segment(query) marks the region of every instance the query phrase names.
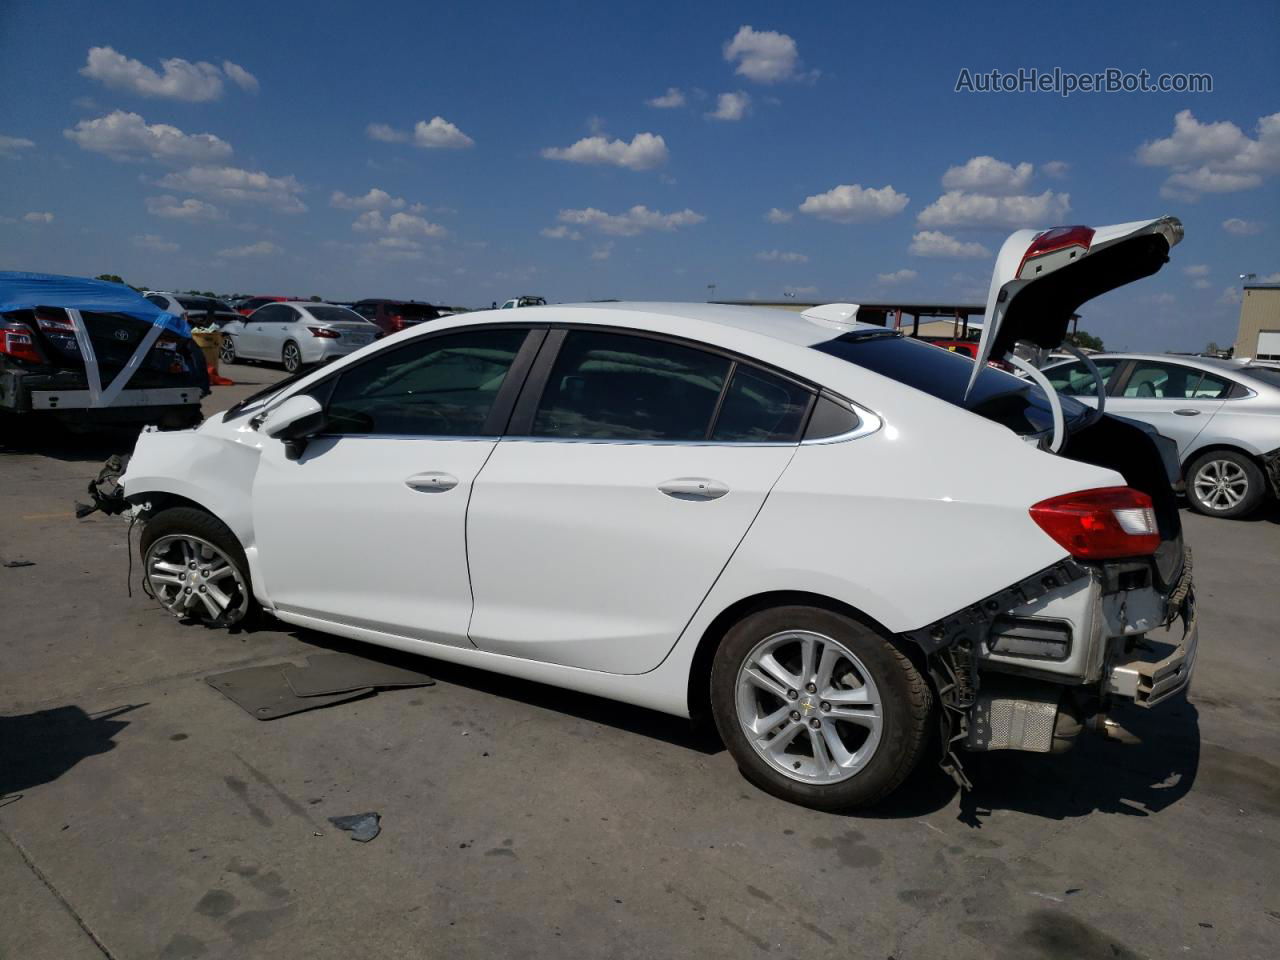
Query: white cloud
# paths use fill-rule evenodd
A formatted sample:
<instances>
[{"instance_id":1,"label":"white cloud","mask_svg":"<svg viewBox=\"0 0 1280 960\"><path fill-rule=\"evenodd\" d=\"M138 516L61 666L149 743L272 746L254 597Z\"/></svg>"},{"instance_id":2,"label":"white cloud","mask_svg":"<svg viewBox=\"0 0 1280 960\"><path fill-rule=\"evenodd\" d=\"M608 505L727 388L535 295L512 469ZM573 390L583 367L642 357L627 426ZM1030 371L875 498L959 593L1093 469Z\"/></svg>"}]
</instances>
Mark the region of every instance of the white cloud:
<instances>
[{"instance_id":1,"label":"white cloud","mask_svg":"<svg viewBox=\"0 0 1280 960\"><path fill-rule=\"evenodd\" d=\"M47 224L53 222L55 218L53 213L33 211L25 214L22 219L26 222L31 223L42 223Z\"/></svg>"},{"instance_id":2,"label":"white cloud","mask_svg":"<svg viewBox=\"0 0 1280 960\"><path fill-rule=\"evenodd\" d=\"M1198 289L1208 289L1212 284L1208 279L1202 278L1194 280L1192 284L1193 288Z\"/></svg>"},{"instance_id":3,"label":"white cloud","mask_svg":"<svg viewBox=\"0 0 1280 960\"><path fill-rule=\"evenodd\" d=\"M424 255L421 242L402 236L383 236L364 248L363 253L368 257L389 260L402 260L409 261L422 259Z\"/></svg>"},{"instance_id":4,"label":"white cloud","mask_svg":"<svg viewBox=\"0 0 1280 960\"><path fill-rule=\"evenodd\" d=\"M896 285L914 280L919 275L916 271L905 268L889 273L883 273L877 274L877 283L884 285Z\"/></svg>"},{"instance_id":5,"label":"white cloud","mask_svg":"<svg viewBox=\"0 0 1280 960\"><path fill-rule=\"evenodd\" d=\"M756 31L749 25L743 25L723 49L724 59L731 63L737 62L736 73L758 83L771 84L800 78L800 63L797 46L792 37L775 31Z\"/></svg>"},{"instance_id":6,"label":"white cloud","mask_svg":"<svg viewBox=\"0 0 1280 960\"><path fill-rule=\"evenodd\" d=\"M800 212L828 220L844 223L862 222L889 217L901 212L909 202L909 197L887 185L881 188L864 188L858 184L837 186L825 193L809 196L799 207Z\"/></svg>"},{"instance_id":7,"label":"white cloud","mask_svg":"<svg viewBox=\"0 0 1280 960\"><path fill-rule=\"evenodd\" d=\"M646 230L669 231L702 223L707 218L689 209L665 214L642 205L636 205L623 213L613 214L591 207L580 209L565 209L560 211L558 218L561 223L587 227L602 233L617 236L634 236Z\"/></svg>"},{"instance_id":8,"label":"white cloud","mask_svg":"<svg viewBox=\"0 0 1280 960\"><path fill-rule=\"evenodd\" d=\"M762 251L755 254L755 259L769 262L773 261L787 263L805 263L809 260L808 256L797 252L782 251L776 250Z\"/></svg>"},{"instance_id":9,"label":"white cloud","mask_svg":"<svg viewBox=\"0 0 1280 960\"><path fill-rule=\"evenodd\" d=\"M383 142L407 142L411 136L406 132L400 131L387 124L379 123L370 123L366 128L366 134L369 138Z\"/></svg>"},{"instance_id":10,"label":"white cloud","mask_svg":"<svg viewBox=\"0 0 1280 960\"><path fill-rule=\"evenodd\" d=\"M1037 196L1012 196L996 197L954 190L945 193L921 212L916 219L921 226L951 226L1012 228L1049 226L1060 222L1070 208L1069 194L1047 191Z\"/></svg>"},{"instance_id":11,"label":"white cloud","mask_svg":"<svg viewBox=\"0 0 1280 960\"><path fill-rule=\"evenodd\" d=\"M1260 234L1265 228L1265 224L1260 221L1251 221L1233 217L1223 221L1221 226L1224 231L1237 236L1250 236Z\"/></svg>"},{"instance_id":12,"label":"white cloud","mask_svg":"<svg viewBox=\"0 0 1280 960\"><path fill-rule=\"evenodd\" d=\"M216 255L225 258L247 258L277 255L283 252L282 248L271 242L266 240L247 245L219 250Z\"/></svg>"},{"instance_id":13,"label":"white cloud","mask_svg":"<svg viewBox=\"0 0 1280 960\"><path fill-rule=\"evenodd\" d=\"M245 92L255 94L259 92L260 85L256 77L244 68L233 62L223 60L223 71L229 79Z\"/></svg>"},{"instance_id":14,"label":"white cloud","mask_svg":"<svg viewBox=\"0 0 1280 960\"><path fill-rule=\"evenodd\" d=\"M808 297L815 296L818 292L818 287L810 285L808 286L788 286L784 287L784 292L793 296L803 296Z\"/></svg>"},{"instance_id":15,"label":"white cloud","mask_svg":"<svg viewBox=\"0 0 1280 960\"><path fill-rule=\"evenodd\" d=\"M148 213L161 218L192 221L210 221L222 219L223 214L216 206L191 197L181 201L171 195L146 197L144 203Z\"/></svg>"},{"instance_id":16,"label":"white cloud","mask_svg":"<svg viewBox=\"0 0 1280 960\"><path fill-rule=\"evenodd\" d=\"M1277 272L1265 275L1258 278L1256 282L1268 284L1275 284L1280 283L1280 272Z\"/></svg>"},{"instance_id":17,"label":"white cloud","mask_svg":"<svg viewBox=\"0 0 1280 960\"><path fill-rule=\"evenodd\" d=\"M791 221L793 217L793 213L773 206L763 217L768 223L779 224Z\"/></svg>"},{"instance_id":18,"label":"white cloud","mask_svg":"<svg viewBox=\"0 0 1280 960\"><path fill-rule=\"evenodd\" d=\"M602 244L593 248L590 255L590 259L596 261L602 261L610 258L614 245L614 241L607 241Z\"/></svg>"},{"instance_id":19,"label":"white cloud","mask_svg":"<svg viewBox=\"0 0 1280 960\"><path fill-rule=\"evenodd\" d=\"M148 125L139 114L118 110L97 119L80 121L75 128L64 130L64 135L85 150L104 154L117 160L145 157L158 161L180 163L208 163L228 158L232 153L232 146L212 133L188 134L176 127L160 123Z\"/></svg>"},{"instance_id":20,"label":"white cloud","mask_svg":"<svg viewBox=\"0 0 1280 960\"><path fill-rule=\"evenodd\" d=\"M35 148L35 143L30 139L0 135L0 157L13 159L19 157L21 151Z\"/></svg>"},{"instance_id":21,"label":"white cloud","mask_svg":"<svg viewBox=\"0 0 1280 960\"><path fill-rule=\"evenodd\" d=\"M455 149L468 148L474 146L474 141L455 125L436 115L430 122L418 121L414 129L413 141L415 146L432 149Z\"/></svg>"},{"instance_id":22,"label":"white cloud","mask_svg":"<svg viewBox=\"0 0 1280 960\"><path fill-rule=\"evenodd\" d=\"M166 240L158 235L150 234L134 235L132 242L134 246L155 253L170 253L175 252L180 248L178 243Z\"/></svg>"},{"instance_id":23,"label":"white cloud","mask_svg":"<svg viewBox=\"0 0 1280 960\"><path fill-rule=\"evenodd\" d=\"M1184 199L1194 199L1199 193L1223 193L1251 189L1260 185L1266 176L1280 173L1280 113L1261 117L1256 124L1257 138L1251 138L1232 122L1200 123L1188 109L1176 113L1173 133L1168 137L1142 143L1137 152L1137 161L1146 166L1170 168L1171 172L1161 189L1163 196Z\"/></svg>"},{"instance_id":24,"label":"white cloud","mask_svg":"<svg viewBox=\"0 0 1280 960\"><path fill-rule=\"evenodd\" d=\"M1070 167L1069 163L1062 161L1051 161L1040 166L1040 172L1044 175L1053 179L1062 179L1068 174Z\"/></svg>"},{"instance_id":25,"label":"white cloud","mask_svg":"<svg viewBox=\"0 0 1280 960\"><path fill-rule=\"evenodd\" d=\"M391 209L398 210L405 207L406 202L403 198L393 197L384 190L377 188L371 188L367 193L361 196L349 196L340 191L334 191L330 199L330 205L335 208L351 210L380 210ZM416 203L415 208L422 208L414 212L421 212L426 209Z\"/></svg>"},{"instance_id":26,"label":"white cloud","mask_svg":"<svg viewBox=\"0 0 1280 960\"><path fill-rule=\"evenodd\" d=\"M213 64L201 61L193 63L181 58L169 58L161 61L162 72L158 72L138 61L124 56L110 47L93 47L89 50L86 66L79 71L82 75L101 82L110 88L122 90L146 97L166 98L194 102L204 102L218 99L223 91L222 72Z\"/></svg>"},{"instance_id":27,"label":"white cloud","mask_svg":"<svg viewBox=\"0 0 1280 960\"><path fill-rule=\"evenodd\" d=\"M1187 265L1183 269L1183 273L1190 277L1204 277L1208 275L1210 271L1209 265L1204 264Z\"/></svg>"},{"instance_id":28,"label":"white cloud","mask_svg":"<svg viewBox=\"0 0 1280 960\"><path fill-rule=\"evenodd\" d=\"M546 148L541 151L542 157L575 163L597 165L611 165L639 171L650 169L664 164L668 158L668 151L663 136L646 132L635 134L629 143L621 139L609 140L606 136L600 135L584 138L565 148Z\"/></svg>"},{"instance_id":29,"label":"white cloud","mask_svg":"<svg viewBox=\"0 0 1280 960\"><path fill-rule=\"evenodd\" d=\"M234 203L253 204L292 214L305 212L308 208L297 196L305 189L292 175L273 177L263 172L255 172L228 166L193 166L184 171L167 174L156 183L161 188L199 195Z\"/></svg>"},{"instance_id":30,"label":"white cloud","mask_svg":"<svg viewBox=\"0 0 1280 960\"><path fill-rule=\"evenodd\" d=\"M687 101L684 94L678 87L669 87L665 94L645 101L648 106L661 109L670 109L683 107Z\"/></svg>"},{"instance_id":31,"label":"white cloud","mask_svg":"<svg viewBox=\"0 0 1280 960\"><path fill-rule=\"evenodd\" d=\"M551 227L543 228L540 232L542 236L552 239L560 239L581 240L581 234L577 231L572 230L564 224Z\"/></svg>"},{"instance_id":32,"label":"white cloud","mask_svg":"<svg viewBox=\"0 0 1280 960\"><path fill-rule=\"evenodd\" d=\"M383 216L381 211L374 209L361 214L352 225L352 229L358 232L379 234L388 237L408 238L419 237L443 237L447 232L443 226L428 221L420 216L402 212L393 213L389 218Z\"/></svg>"},{"instance_id":33,"label":"white cloud","mask_svg":"<svg viewBox=\"0 0 1280 960\"><path fill-rule=\"evenodd\" d=\"M709 118L727 121L736 121L742 119L747 113L750 107L751 99L747 93L741 91L721 93L718 97L716 109L706 114Z\"/></svg>"},{"instance_id":34,"label":"white cloud","mask_svg":"<svg viewBox=\"0 0 1280 960\"><path fill-rule=\"evenodd\" d=\"M960 259L975 258L985 258L991 255L989 250L978 242L963 242L945 233L937 231L921 231L914 234L908 251L916 256Z\"/></svg>"},{"instance_id":35,"label":"white cloud","mask_svg":"<svg viewBox=\"0 0 1280 960\"><path fill-rule=\"evenodd\" d=\"M1032 177L1034 166L1026 161L1015 166L988 156L975 156L961 166L949 167L942 179L943 189L971 191L991 195L1010 195L1024 192Z\"/></svg>"},{"instance_id":36,"label":"white cloud","mask_svg":"<svg viewBox=\"0 0 1280 960\"><path fill-rule=\"evenodd\" d=\"M1233 286L1226 286L1223 290L1219 298L1220 303L1226 305L1235 305L1241 303L1242 297L1240 288Z\"/></svg>"}]
</instances>

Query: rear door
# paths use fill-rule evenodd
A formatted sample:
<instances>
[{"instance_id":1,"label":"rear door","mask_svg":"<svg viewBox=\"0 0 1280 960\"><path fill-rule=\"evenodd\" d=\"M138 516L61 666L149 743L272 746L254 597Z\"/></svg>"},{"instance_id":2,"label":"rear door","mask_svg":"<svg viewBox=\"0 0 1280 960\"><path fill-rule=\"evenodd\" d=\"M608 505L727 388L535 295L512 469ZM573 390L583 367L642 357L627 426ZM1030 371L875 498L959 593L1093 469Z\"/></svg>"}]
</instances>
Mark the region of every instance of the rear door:
<instances>
[{"instance_id":1,"label":"rear door","mask_svg":"<svg viewBox=\"0 0 1280 960\"><path fill-rule=\"evenodd\" d=\"M467 521L467 540L475 607L470 628L471 640L483 650L612 673L633 674L653 669L664 658L748 530L773 485L794 454L813 395L805 385L690 343L603 328L579 328L551 332L518 404L509 434L500 442L476 482Z\"/></svg>"},{"instance_id":2,"label":"rear door","mask_svg":"<svg viewBox=\"0 0 1280 960\"><path fill-rule=\"evenodd\" d=\"M1160 360L1134 359L1131 363L1126 376L1106 402L1106 412L1145 421L1178 444L1179 459L1184 459L1195 440L1215 414L1221 409L1232 386L1232 381L1196 367Z\"/></svg>"}]
</instances>

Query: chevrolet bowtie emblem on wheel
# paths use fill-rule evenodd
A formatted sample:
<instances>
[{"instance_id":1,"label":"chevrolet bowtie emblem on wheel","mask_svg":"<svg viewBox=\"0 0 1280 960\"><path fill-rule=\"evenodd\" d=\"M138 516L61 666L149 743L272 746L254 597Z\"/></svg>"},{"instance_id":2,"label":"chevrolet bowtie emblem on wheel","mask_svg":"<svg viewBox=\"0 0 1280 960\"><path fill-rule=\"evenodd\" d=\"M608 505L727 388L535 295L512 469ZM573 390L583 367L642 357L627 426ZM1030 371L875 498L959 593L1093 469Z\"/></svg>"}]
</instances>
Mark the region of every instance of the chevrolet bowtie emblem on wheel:
<instances>
[{"instance_id":1,"label":"chevrolet bowtie emblem on wheel","mask_svg":"<svg viewBox=\"0 0 1280 960\"><path fill-rule=\"evenodd\" d=\"M806 715L816 710L818 706L816 701L812 696L807 696L799 702L800 709Z\"/></svg>"}]
</instances>

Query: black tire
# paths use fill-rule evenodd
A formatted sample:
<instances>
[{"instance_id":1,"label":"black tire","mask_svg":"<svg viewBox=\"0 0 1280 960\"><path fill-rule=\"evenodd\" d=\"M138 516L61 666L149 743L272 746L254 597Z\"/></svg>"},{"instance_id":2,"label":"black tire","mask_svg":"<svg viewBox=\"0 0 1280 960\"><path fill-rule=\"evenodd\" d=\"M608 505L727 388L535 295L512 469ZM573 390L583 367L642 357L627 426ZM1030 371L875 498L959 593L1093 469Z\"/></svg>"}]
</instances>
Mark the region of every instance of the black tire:
<instances>
[{"instance_id":1,"label":"black tire","mask_svg":"<svg viewBox=\"0 0 1280 960\"><path fill-rule=\"evenodd\" d=\"M240 362L236 353L235 342L232 336L224 334L222 340L219 350L219 354L220 362L228 365Z\"/></svg>"},{"instance_id":2,"label":"black tire","mask_svg":"<svg viewBox=\"0 0 1280 960\"><path fill-rule=\"evenodd\" d=\"M1267 497L1267 482L1261 469L1248 455L1230 450L1212 450L1200 455L1193 460L1187 469L1186 496L1193 509L1205 515L1229 519L1242 518L1254 512ZM1231 503L1231 499L1237 496L1239 501Z\"/></svg>"},{"instance_id":3,"label":"black tire","mask_svg":"<svg viewBox=\"0 0 1280 960\"><path fill-rule=\"evenodd\" d=\"M144 578L148 577L148 555L153 544L165 537L186 536L198 538L217 548L234 567L243 587L245 601L242 609L234 615L215 620L207 617L197 616L189 619L200 620L209 626L248 626L260 616L260 608L253 596L249 567L242 546L232 531L221 521L209 513L191 507L173 507L157 512L145 522L139 543ZM155 586L149 583L148 588L155 592ZM157 597L163 605L165 600Z\"/></svg>"},{"instance_id":4,"label":"black tire","mask_svg":"<svg viewBox=\"0 0 1280 960\"><path fill-rule=\"evenodd\" d=\"M826 811L839 811L872 805L886 798L912 773L925 752L933 703L932 692L925 678L906 655L880 633L849 617L822 609L798 605L767 609L748 616L729 630L716 651L711 678L711 708L719 733L746 778L766 792L793 803ZM759 643L789 631L804 631L830 638L856 656L872 680L880 697L882 718L878 744L865 765L846 779L831 783L810 783L779 771L758 753L738 719L738 674Z\"/></svg>"},{"instance_id":5,"label":"black tire","mask_svg":"<svg viewBox=\"0 0 1280 960\"><path fill-rule=\"evenodd\" d=\"M290 374L294 374L301 370L303 365L300 348L296 342L288 340L282 349L282 364L286 372Z\"/></svg>"}]
</instances>

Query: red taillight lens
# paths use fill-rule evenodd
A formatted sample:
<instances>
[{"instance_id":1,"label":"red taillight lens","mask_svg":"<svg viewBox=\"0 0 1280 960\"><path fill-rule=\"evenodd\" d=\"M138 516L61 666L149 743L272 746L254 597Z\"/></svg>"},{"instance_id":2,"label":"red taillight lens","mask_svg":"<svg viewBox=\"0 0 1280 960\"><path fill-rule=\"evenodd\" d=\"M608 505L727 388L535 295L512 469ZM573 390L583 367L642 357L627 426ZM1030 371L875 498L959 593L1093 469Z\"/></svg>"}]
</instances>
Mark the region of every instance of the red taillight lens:
<instances>
[{"instance_id":1,"label":"red taillight lens","mask_svg":"<svg viewBox=\"0 0 1280 960\"><path fill-rule=\"evenodd\" d=\"M336 331L326 328L309 326L308 329L313 337L328 339L338 339L341 335Z\"/></svg>"},{"instance_id":2,"label":"red taillight lens","mask_svg":"<svg viewBox=\"0 0 1280 960\"><path fill-rule=\"evenodd\" d=\"M403 316L399 315L389 315L388 320L392 332L399 332L405 328L405 321Z\"/></svg>"},{"instance_id":3,"label":"red taillight lens","mask_svg":"<svg viewBox=\"0 0 1280 960\"><path fill-rule=\"evenodd\" d=\"M44 363L44 358L34 339L33 332L29 326L21 323L13 322L0 324L0 352L15 359L40 364Z\"/></svg>"},{"instance_id":4,"label":"red taillight lens","mask_svg":"<svg viewBox=\"0 0 1280 960\"><path fill-rule=\"evenodd\" d=\"M1087 252L1091 245L1095 232L1093 228L1079 225L1056 227L1043 233L1034 239L1025 252L1015 276L1021 278L1029 261L1044 255L1071 247L1078 247Z\"/></svg>"},{"instance_id":5,"label":"red taillight lens","mask_svg":"<svg viewBox=\"0 0 1280 960\"><path fill-rule=\"evenodd\" d=\"M68 320L51 316L46 314L37 314L36 319L41 332L58 336L75 336L75 330L73 324Z\"/></svg>"},{"instance_id":6,"label":"red taillight lens","mask_svg":"<svg viewBox=\"0 0 1280 960\"><path fill-rule=\"evenodd\" d=\"M1160 538L1151 498L1140 491L1127 487L1112 487L1083 491L1041 501L1030 508L1030 516L1045 532L1077 559L1094 560L1150 555L1159 548Z\"/></svg>"}]
</instances>

